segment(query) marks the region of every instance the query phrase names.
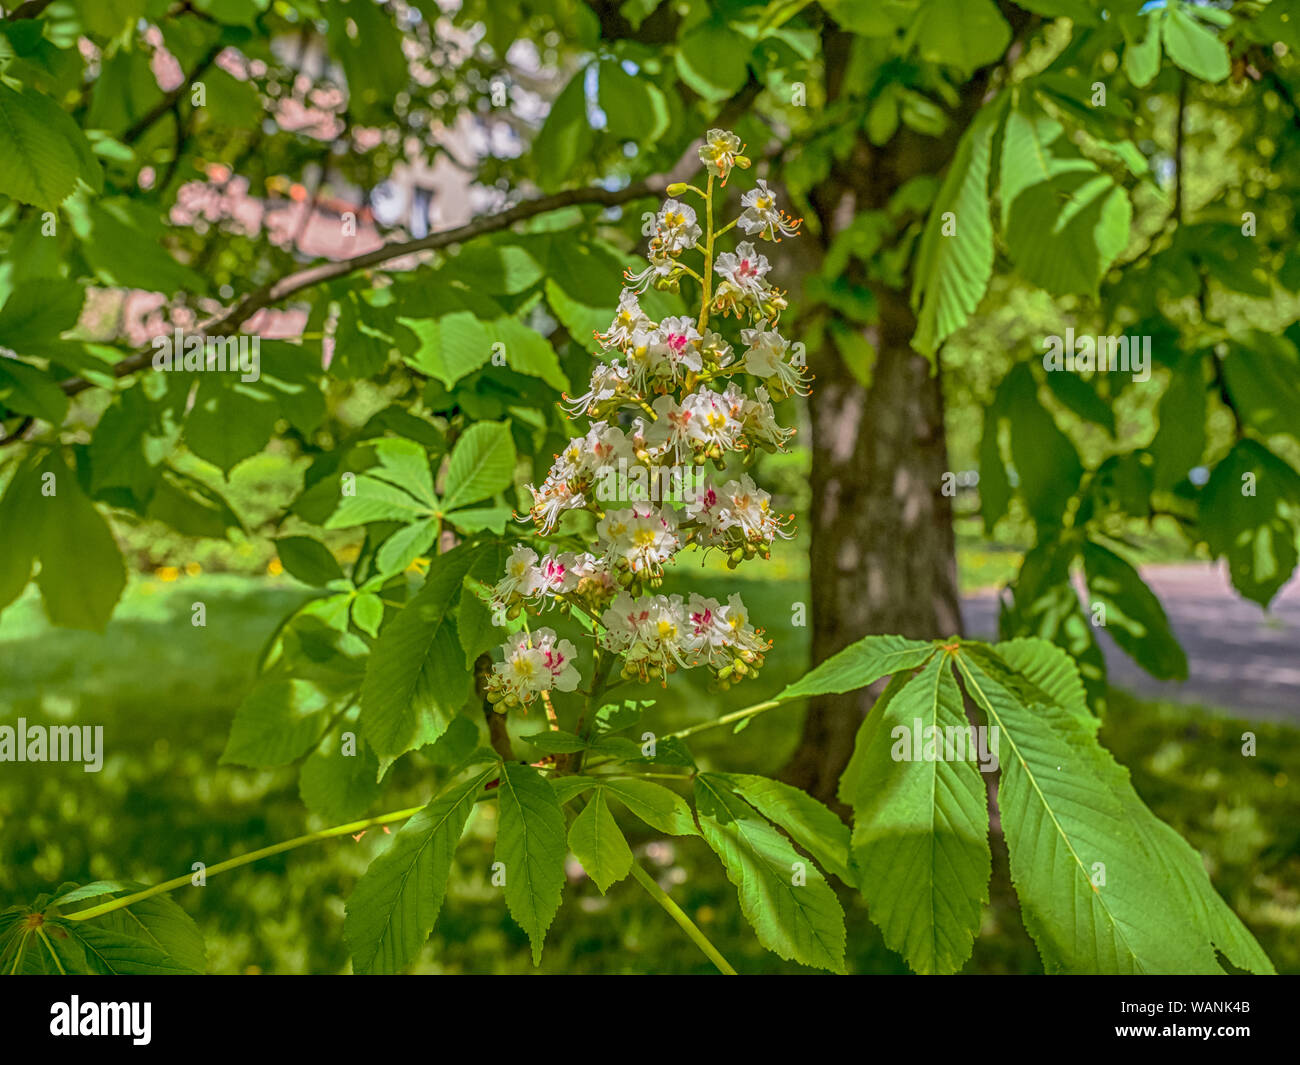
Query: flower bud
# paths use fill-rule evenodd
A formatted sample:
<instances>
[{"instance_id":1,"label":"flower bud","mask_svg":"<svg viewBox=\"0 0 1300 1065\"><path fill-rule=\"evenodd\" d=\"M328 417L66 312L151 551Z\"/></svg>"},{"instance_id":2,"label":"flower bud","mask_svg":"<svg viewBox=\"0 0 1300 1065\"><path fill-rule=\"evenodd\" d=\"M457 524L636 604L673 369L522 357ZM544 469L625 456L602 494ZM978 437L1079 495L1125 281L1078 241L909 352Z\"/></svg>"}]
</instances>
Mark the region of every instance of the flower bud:
<instances>
[{"instance_id":1,"label":"flower bud","mask_svg":"<svg viewBox=\"0 0 1300 1065\"><path fill-rule=\"evenodd\" d=\"M686 182L675 182L668 185L666 191L669 196L679 196L686 192L689 186Z\"/></svg>"},{"instance_id":2,"label":"flower bud","mask_svg":"<svg viewBox=\"0 0 1300 1065\"><path fill-rule=\"evenodd\" d=\"M747 169L751 166L751 162L750 158L744 155L735 155L735 165L743 169Z\"/></svg>"}]
</instances>

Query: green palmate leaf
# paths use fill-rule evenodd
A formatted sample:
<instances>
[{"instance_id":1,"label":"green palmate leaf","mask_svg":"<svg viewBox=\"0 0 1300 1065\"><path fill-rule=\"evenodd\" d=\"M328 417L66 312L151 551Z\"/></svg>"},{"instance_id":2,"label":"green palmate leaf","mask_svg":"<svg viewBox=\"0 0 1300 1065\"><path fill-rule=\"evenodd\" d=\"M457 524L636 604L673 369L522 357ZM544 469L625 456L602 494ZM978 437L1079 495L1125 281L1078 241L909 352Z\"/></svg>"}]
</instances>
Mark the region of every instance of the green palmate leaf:
<instances>
[{"instance_id":1,"label":"green palmate leaf","mask_svg":"<svg viewBox=\"0 0 1300 1065\"><path fill-rule=\"evenodd\" d=\"M755 775L741 774L715 774L764 816L786 831L795 842L814 857L826 869L848 885L856 886L856 877L850 867L849 844L851 836L847 825L825 805L799 789L775 780Z\"/></svg>"},{"instance_id":2,"label":"green palmate leaf","mask_svg":"<svg viewBox=\"0 0 1300 1065\"><path fill-rule=\"evenodd\" d=\"M1088 712L1078 677L1067 654L1039 639L1005 642L994 648L1002 662L989 663L991 671L998 674L1003 665L1012 667L1020 678L1031 679L1036 689L1028 701L1049 702L1069 713L1083 730L1068 729L1068 740L1084 760L1091 762L1114 796L1118 798L1148 854L1164 872L1177 905L1183 908L1188 926L1200 934L1205 943L1223 952L1237 967L1265 973L1274 971L1271 963L1254 939L1213 888L1199 855L1168 825L1158 819L1135 792L1128 771L1118 765L1107 751L1084 736L1096 732L1098 721ZM1000 673L1002 681L1017 680Z\"/></svg>"},{"instance_id":3,"label":"green palmate leaf","mask_svg":"<svg viewBox=\"0 0 1300 1065\"><path fill-rule=\"evenodd\" d=\"M0 553L0 611L20 595L30 579L39 551L41 536L41 481L36 467L30 461L17 466L0 501L0 528L5 529L5 547Z\"/></svg>"},{"instance_id":4,"label":"green palmate leaf","mask_svg":"<svg viewBox=\"0 0 1300 1065\"><path fill-rule=\"evenodd\" d=\"M721 859L730 881L737 887L742 913L755 931L761 944L784 959L835 972L844 971L845 932L843 911L835 895L816 866L802 858L785 837L718 779L702 773L697 779L695 790L700 829L707 843Z\"/></svg>"},{"instance_id":5,"label":"green palmate leaf","mask_svg":"<svg viewBox=\"0 0 1300 1065\"><path fill-rule=\"evenodd\" d=\"M381 789L377 780L378 762L368 746L357 736L345 749L344 736L327 735L318 747L303 763L299 780L299 795L308 809L330 822L342 822L362 816L379 796Z\"/></svg>"},{"instance_id":6,"label":"green palmate leaf","mask_svg":"<svg viewBox=\"0 0 1300 1065\"><path fill-rule=\"evenodd\" d=\"M1284 432L1300 439L1300 389L1296 384L1300 369L1294 346L1284 338L1270 336L1259 331L1251 331L1243 343L1233 343L1220 363L1225 383L1235 410L1245 422L1266 436Z\"/></svg>"},{"instance_id":7,"label":"green palmate leaf","mask_svg":"<svg viewBox=\"0 0 1300 1065\"><path fill-rule=\"evenodd\" d=\"M1237 967L1261 974L1275 974L1275 968L1254 937L1214 889L1201 856L1170 826L1157 818L1135 793L1126 771L1115 766L1116 787L1137 831L1186 901L1193 927L1215 949L1221 952ZM1121 790L1118 781L1121 776L1126 785Z\"/></svg>"},{"instance_id":8,"label":"green palmate leaf","mask_svg":"<svg viewBox=\"0 0 1300 1065\"><path fill-rule=\"evenodd\" d=\"M379 463L367 471L369 476L386 481L404 490L417 500L432 509L437 501L428 453L425 447L413 440L402 438L387 438L374 441L371 446Z\"/></svg>"},{"instance_id":9,"label":"green palmate leaf","mask_svg":"<svg viewBox=\"0 0 1300 1065\"><path fill-rule=\"evenodd\" d=\"M84 931L101 930L141 945L161 955L169 972L202 973L206 970L206 950L201 932L194 921L179 904L164 894L134 902L129 906L83 922L69 922L69 926ZM108 944L100 943L97 952L102 962L105 955L117 958L119 965L134 966L117 971L138 972L156 971L143 966L158 964L156 959L151 961L137 948L126 950L128 944L122 944L123 954L106 950ZM86 948L87 960L92 960L92 947L88 941ZM131 890L139 890L143 885L131 884Z\"/></svg>"},{"instance_id":10,"label":"green palmate leaf","mask_svg":"<svg viewBox=\"0 0 1300 1065\"><path fill-rule=\"evenodd\" d=\"M504 894L511 915L530 937L534 963L539 965L546 932L559 908L565 878L564 864L567 851L565 839L565 818L554 790L542 775L531 766L503 763L499 791L499 822L494 855L505 877Z\"/></svg>"},{"instance_id":11,"label":"green palmate leaf","mask_svg":"<svg viewBox=\"0 0 1300 1065\"><path fill-rule=\"evenodd\" d=\"M1266 607L1294 571L1297 561L1296 529L1291 517L1300 507L1300 475L1285 462L1254 440L1242 440L1218 463L1200 497L1200 529L1213 554L1227 558L1233 584L1244 596Z\"/></svg>"},{"instance_id":12,"label":"green palmate leaf","mask_svg":"<svg viewBox=\"0 0 1300 1065\"><path fill-rule=\"evenodd\" d=\"M1222 81L1231 71L1231 62L1227 47L1214 33L1184 11L1181 4L1171 3L1162 24L1162 35L1165 51L1172 62L1194 76L1210 82Z\"/></svg>"},{"instance_id":13,"label":"green palmate leaf","mask_svg":"<svg viewBox=\"0 0 1300 1065\"><path fill-rule=\"evenodd\" d=\"M347 901L344 934L353 958L354 971L360 974L393 974L410 967L431 932L444 899L453 856L481 788L494 769L477 769L471 777L435 798L400 829L389 846L374 859Z\"/></svg>"},{"instance_id":14,"label":"green palmate leaf","mask_svg":"<svg viewBox=\"0 0 1300 1065\"><path fill-rule=\"evenodd\" d=\"M60 339L62 333L76 327L85 299L85 288L74 282L44 279L37 281L25 281L17 284L0 310L0 347L8 347L19 355L56 356L67 350L68 343Z\"/></svg>"},{"instance_id":15,"label":"green palmate leaf","mask_svg":"<svg viewBox=\"0 0 1300 1065\"><path fill-rule=\"evenodd\" d=\"M1071 567L1077 556L1078 544L1047 539L1027 554L1013 586L1014 603L1003 605L999 624L1002 632L1024 636L1032 634L1051 641L1065 651L1077 666L1086 689L1090 705L1104 708L1107 691L1107 674L1105 660L1089 616L1085 613L1078 594L1071 580Z\"/></svg>"},{"instance_id":16,"label":"green palmate leaf","mask_svg":"<svg viewBox=\"0 0 1300 1065\"><path fill-rule=\"evenodd\" d=\"M447 472L444 505L445 510L450 511L480 501L508 488L512 484L516 455L509 424L496 422L483 422L471 426L457 442L452 451Z\"/></svg>"},{"instance_id":17,"label":"green palmate leaf","mask_svg":"<svg viewBox=\"0 0 1300 1065\"><path fill-rule=\"evenodd\" d=\"M780 700L851 691L868 686L883 677L901 670L910 670L922 665L935 651L934 644L891 635L866 636L820 664L799 680L788 686L776 696Z\"/></svg>"},{"instance_id":18,"label":"green palmate leaf","mask_svg":"<svg viewBox=\"0 0 1300 1065\"><path fill-rule=\"evenodd\" d=\"M990 879L989 822L984 779L975 763L975 737L968 724L948 654L936 655L916 677L882 697L859 730L851 767L841 782L840 797L853 807L852 857L871 918L881 928L885 941L919 973L954 972L969 958Z\"/></svg>"},{"instance_id":19,"label":"green palmate leaf","mask_svg":"<svg viewBox=\"0 0 1300 1065\"><path fill-rule=\"evenodd\" d=\"M1005 398L1011 429L1011 454L1020 482L1020 491L1037 525L1058 525L1078 486L1084 470L1077 451L1067 435L1059 429L1053 417L1042 405L1038 397L1038 387L1027 365L1019 364L1008 375Z\"/></svg>"},{"instance_id":20,"label":"green palmate leaf","mask_svg":"<svg viewBox=\"0 0 1300 1065\"><path fill-rule=\"evenodd\" d=\"M52 492L33 501L36 506L21 517L23 522L39 523L41 570L37 578L50 620L57 625L102 632L126 583L125 566L109 525L80 488L73 472L65 466L61 457L51 455L40 470Z\"/></svg>"},{"instance_id":21,"label":"green palmate leaf","mask_svg":"<svg viewBox=\"0 0 1300 1065\"><path fill-rule=\"evenodd\" d=\"M186 975L195 972L182 966L166 954L144 940L110 929L79 922L69 922L61 926L79 943L85 963L84 972L105 975Z\"/></svg>"},{"instance_id":22,"label":"green palmate leaf","mask_svg":"<svg viewBox=\"0 0 1300 1065\"><path fill-rule=\"evenodd\" d=\"M1101 723L1089 710L1085 686L1076 663L1066 651L1045 639L1029 638L1018 638L996 644L993 651L1013 670L1031 683L1051 701L1069 713L1089 731L1095 732Z\"/></svg>"},{"instance_id":23,"label":"green palmate leaf","mask_svg":"<svg viewBox=\"0 0 1300 1065\"><path fill-rule=\"evenodd\" d=\"M1161 18L1158 12L1147 17L1145 34L1140 41L1135 38L1128 40L1124 51L1124 64L1125 72L1135 87L1144 88L1153 81L1159 72L1161 53Z\"/></svg>"},{"instance_id":24,"label":"green palmate leaf","mask_svg":"<svg viewBox=\"0 0 1300 1065\"><path fill-rule=\"evenodd\" d=\"M571 753L587 749L588 745L587 741L571 733L559 729L534 734L524 735L522 739L543 753Z\"/></svg>"},{"instance_id":25,"label":"green palmate leaf","mask_svg":"<svg viewBox=\"0 0 1300 1065\"><path fill-rule=\"evenodd\" d=\"M923 58L929 61L954 66L967 73L1000 59L1011 39L1011 29L992 0L923 0L923 5L917 13L910 34L915 40Z\"/></svg>"},{"instance_id":26,"label":"green palmate leaf","mask_svg":"<svg viewBox=\"0 0 1300 1065\"><path fill-rule=\"evenodd\" d=\"M690 808L683 798L666 787L650 780L613 778L600 782L608 795L616 799L634 815L652 827L671 835L681 836L698 835Z\"/></svg>"},{"instance_id":27,"label":"green palmate leaf","mask_svg":"<svg viewBox=\"0 0 1300 1065\"><path fill-rule=\"evenodd\" d=\"M605 113L608 131L613 135L652 143L666 132L671 118L665 95L654 83L645 78L629 74L616 62L607 62L600 65L598 101L601 110Z\"/></svg>"},{"instance_id":28,"label":"green palmate leaf","mask_svg":"<svg viewBox=\"0 0 1300 1065\"><path fill-rule=\"evenodd\" d=\"M579 795L583 794L597 786L597 782L592 776L572 775L561 777L552 777L549 782L555 793L558 802L563 806Z\"/></svg>"},{"instance_id":29,"label":"green palmate leaf","mask_svg":"<svg viewBox=\"0 0 1300 1065\"><path fill-rule=\"evenodd\" d=\"M459 596L465 576L483 547L461 547L432 561L426 583L385 629L369 657L361 695L361 722L368 743L379 757L382 772L403 753L437 740L470 696L472 680L449 609Z\"/></svg>"},{"instance_id":30,"label":"green palmate leaf","mask_svg":"<svg viewBox=\"0 0 1300 1065\"><path fill-rule=\"evenodd\" d=\"M279 410L275 397L262 388L222 380L214 372L201 381L194 406L185 422L183 439L193 453L227 473L239 463L263 450L274 432Z\"/></svg>"},{"instance_id":31,"label":"green palmate leaf","mask_svg":"<svg viewBox=\"0 0 1300 1065\"><path fill-rule=\"evenodd\" d=\"M1149 449L1154 457L1153 486L1156 490L1167 490L1185 479L1192 468L1200 463L1206 440L1206 395L1201 356L1191 356L1181 361L1175 369L1157 410L1158 430Z\"/></svg>"},{"instance_id":32,"label":"green palmate leaf","mask_svg":"<svg viewBox=\"0 0 1300 1065\"><path fill-rule=\"evenodd\" d=\"M581 160L590 152L595 137L587 118L586 101L584 86L586 67L576 72L555 100L542 127L534 141L532 155L536 161L540 183L548 190L557 186L567 179Z\"/></svg>"},{"instance_id":33,"label":"green palmate leaf","mask_svg":"<svg viewBox=\"0 0 1300 1065\"><path fill-rule=\"evenodd\" d=\"M367 475L356 475L353 495L342 495L338 507L325 524L326 529L346 528L377 521L395 521L412 522L429 515L432 508L386 481Z\"/></svg>"},{"instance_id":34,"label":"green palmate leaf","mask_svg":"<svg viewBox=\"0 0 1300 1065\"><path fill-rule=\"evenodd\" d=\"M569 847L603 895L613 883L628 875L633 861L632 853L621 830L610 812L603 787L598 789L570 826L568 837Z\"/></svg>"},{"instance_id":35,"label":"green palmate leaf","mask_svg":"<svg viewBox=\"0 0 1300 1065\"><path fill-rule=\"evenodd\" d=\"M429 553L434 544L437 533L437 521L434 517L416 521L388 537L377 554L376 560L378 571L383 574L401 573L417 559Z\"/></svg>"},{"instance_id":36,"label":"green palmate leaf","mask_svg":"<svg viewBox=\"0 0 1300 1065\"><path fill-rule=\"evenodd\" d=\"M981 108L963 138L930 213L917 255L911 304L918 309L918 327L912 346L930 356L947 337L966 323L986 290L992 271L994 252L988 189L993 136L1006 104L1004 97Z\"/></svg>"},{"instance_id":37,"label":"green palmate leaf","mask_svg":"<svg viewBox=\"0 0 1300 1065\"><path fill-rule=\"evenodd\" d=\"M1187 676L1187 659L1180 645L1170 629L1168 619L1158 600L1132 566L1121 557L1096 543L1089 542L1084 545L1083 555L1089 592L1093 600L1093 609L1098 603L1105 607L1105 627L1117 644L1156 678L1185 680Z\"/></svg>"},{"instance_id":38,"label":"green palmate leaf","mask_svg":"<svg viewBox=\"0 0 1300 1065\"><path fill-rule=\"evenodd\" d=\"M0 407L38 417L54 425L60 425L67 413L68 399L57 382L38 369L17 359L0 356Z\"/></svg>"},{"instance_id":39,"label":"green palmate leaf","mask_svg":"<svg viewBox=\"0 0 1300 1065\"><path fill-rule=\"evenodd\" d=\"M1019 194L1033 185L1048 181L1057 174L1078 169L1093 169L1092 164L1082 158L1057 158L1049 146L1061 136L1064 126L1043 112L1027 110L1022 99L1022 105L1009 110L1004 128L999 176L1002 223L1003 229L1007 228L1012 207Z\"/></svg>"},{"instance_id":40,"label":"green palmate leaf","mask_svg":"<svg viewBox=\"0 0 1300 1065\"><path fill-rule=\"evenodd\" d=\"M54 100L30 88L16 89L0 83L0 139L6 146L0 157L0 192L17 200L47 210L56 210L74 190L80 176L93 186L102 180L98 165L80 129L73 120Z\"/></svg>"},{"instance_id":41,"label":"green palmate leaf","mask_svg":"<svg viewBox=\"0 0 1300 1065\"><path fill-rule=\"evenodd\" d=\"M1000 438L1003 423L1006 418L1008 383L1005 377L984 413L979 455L979 487L981 516L986 534L991 535L999 520L1007 513L1012 495L1012 490Z\"/></svg>"},{"instance_id":42,"label":"green palmate leaf","mask_svg":"<svg viewBox=\"0 0 1300 1065\"><path fill-rule=\"evenodd\" d=\"M352 621L359 629L372 637L376 637L384 615L384 602L378 594L371 592L365 592L357 595L352 601L350 613Z\"/></svg>"},{"instance_id":43,"label":"green palmate leaf","mask_svg":"<svg viewBox=\"0 0 1300 1065\"><path fill-rule=\"evenodd\" d=\"M258 768L274 767L294 762L318 742L327 722L332 701L313 684L303 679L263 679L257 683L238 708L221 760L222 764L235 764Z\"/></svg>"},{"instance_id":44,"label":"green palmate leaf","mask_svg":"<svg viewBox=\"0 0 1300 1065\"><path fill-rule=\"evenodd\" d=\"M344 575L333 555L320 541L304 536L281 537L276 542L277 553L286 571L297 579L311 586L322 587L334 580L342 579Z\"/></svg>"},{"instance_id":45,"label":"green palmate leaf","mask_svg":"<svg viewBox=\"0 0 1300 1065\"><path fill-rule=\"evenodd\" d=\"M719 19L700 22L684 34L679 42L676 58L678 72L685 83L707 100L724 100L735 94L746 81L750 41Z\"/></svg>"},{"instance_id":46,"label":"green palmate leaf","mask_svg":"<svg viewBox=\"0 0 1300 1065\"><path fill-rule=\"evenodd\" d=\"M1126 192L1112 178L1091 168L1063 171L1020 192L1012 206L1006 237L1009 252L1023 278L1054 295L1095 294L1102 276L1123 250L1128 241L1133 209Z\"/></svg>"},{"instance_id":47,"label":"green palmate leaf","mask_svg":"<svg viewBox=\"0 0 1300 1065\"><path fill-rule=\"evenodd\" d=\"M970 697L999 731L1002 763L998 800L1015 885L1026 925L1049 972L1200 973L1217 971L1212 952L1190 932L1178 890L1144 848L1119 798L1098 768L1100 756L1095 738L1073 715L1051 704L1027 706L987 663L976 664L972 655L958 654L957 663Z\"/></svg>"}]
</instances>

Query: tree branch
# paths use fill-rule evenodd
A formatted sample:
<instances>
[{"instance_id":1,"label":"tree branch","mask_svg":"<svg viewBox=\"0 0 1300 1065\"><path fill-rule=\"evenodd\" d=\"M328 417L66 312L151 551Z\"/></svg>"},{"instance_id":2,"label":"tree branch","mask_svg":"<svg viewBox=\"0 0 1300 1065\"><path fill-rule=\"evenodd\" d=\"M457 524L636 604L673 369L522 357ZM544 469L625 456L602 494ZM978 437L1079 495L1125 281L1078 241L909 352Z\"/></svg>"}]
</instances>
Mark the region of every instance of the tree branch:
<instances>
[{"instance_id":1,"label":"tree branch","mask_svg":"<svg viewBox=\"0 0 1300 1065\"><path fill-rule=\"evenodd\" d=\"M320 264L297 271L245 295L200 326L201 333L211 335L239 326L258 311L280 302L308 288L409 255L441 248L504 229L518 222L568 206L595 204L611 207L646 197L661 195L668 184L681 179L680 171L696 169L694 146L670 173L653 176L616 190L596 186L569 190L523 201L502 211L479 218L464 225L413 240L390 242L377 249L350 258ZM126 377L150 365L154 351L151 345L117 362L112 368L115 377ZM67 395L75 395L93 386L93 382L80 378L70 378L61 383Z\"/></svg>"},{"instance_id":2,"label":"tree branch","mask_svg":"<svg viewBox=\"0 0 1300 1065\"><path fill-rule=\"evenodd\" d=\"M210 48L176 88L165 94L161 100L129 127L120 138L123 143L130 145L138 141L152 125L178 105L179 101L189 92L193 84L215 61L227 45L220 41Z\"/></svg>"},{"instance_id":3,"label":"tree branch","mask_svg":"<svg viewBox=\"0 0 1300 1065\"><path fill-rule=\"evenodd\" d=\"M5 17L6 21L37 18L54 0L28 0L22 3Z\"/></svg>"}]
</instances>

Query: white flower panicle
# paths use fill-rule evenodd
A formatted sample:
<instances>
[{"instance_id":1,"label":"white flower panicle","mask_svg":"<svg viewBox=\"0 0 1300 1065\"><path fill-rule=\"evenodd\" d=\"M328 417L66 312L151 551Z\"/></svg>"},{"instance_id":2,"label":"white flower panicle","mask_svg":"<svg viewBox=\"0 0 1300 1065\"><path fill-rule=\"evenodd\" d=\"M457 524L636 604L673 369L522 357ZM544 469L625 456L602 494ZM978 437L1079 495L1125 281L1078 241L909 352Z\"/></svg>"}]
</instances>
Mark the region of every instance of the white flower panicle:
<instances>
[{"instance_id":1,"label":"white flower panicle","mask_svg":"<svg viewBox=\"0 0 1300 1065\"><path fill-rule=\"evenodd\" d=\"M777 328L787 299L768 279L772 265L753 240L777 241L796 234L801 223L780 210L765 179L742 195L740 217L715 230L713 208L696 210L685 198L694 194L707 206L734 169L751 166L738 136L711 129L698 152L707 172L707 187L676 183L654 218L646 268L629 272L609 329L595 334L603 354L584 393L565 399L570 415L591 419L587 433L569 440L539 485L530 485L532 518L540 536L551 535L570 512L590 514L583 522L565 522L566 538L588 550L547 552L521 545L513 551L491 596L498 623L555 609L583 615L599 654L618 656L624 677L645 681L688 668L707 667L719 688L757 672L770 645L750 622L742 600L658 594L667 568L683 550L719 551L731 568L757 556L768 558L773 543L792 534L748 469L758 453L785 451L795 430L780 425L772 403L810 391L801 346L792 346ZM524 707L551 691L572 691L579 681L573 645L549 629L523 630L507 639L487 685L495 708ZM687 278L700 289L699 315L657 315L650 310L657 291L677 293ZM680 496L665 499L607 487L632 481L681 486ZM709 325L734 315L743 327L730 339ZM728 251L715 245L733 227L747 236ZM729 474L718 484L698 468L710 465ZM688 265L695 253L703 254L700 267Z\"/></svg>"}]
</instances>

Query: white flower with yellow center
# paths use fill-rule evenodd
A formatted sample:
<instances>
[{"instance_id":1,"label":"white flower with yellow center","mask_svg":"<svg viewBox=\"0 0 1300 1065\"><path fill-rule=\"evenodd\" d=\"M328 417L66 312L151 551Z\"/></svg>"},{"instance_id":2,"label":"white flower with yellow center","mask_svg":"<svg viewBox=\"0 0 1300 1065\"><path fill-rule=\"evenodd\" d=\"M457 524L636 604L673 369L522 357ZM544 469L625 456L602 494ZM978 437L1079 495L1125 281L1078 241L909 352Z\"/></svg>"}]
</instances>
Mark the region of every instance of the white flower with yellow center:
<instances>
[{"instance_id":1,"label":"white flower with yellow center","mask_svg":"<svg viewBox=\"0 0 1300 1065\"><path fill-rule=\"evenodd\" d=\"M770 190L765 180L758 179L755 189L747 191L742 197L742 206L746 208L738 220L738 227L747 234L759 234L764 240L779 241L782 235L794 236L802 220L792 218L777 208L775 195Z\"/></svg>"},{"instance_id":2,"label":"white flower with yellow center","mask_svg":"<svg viewBox=\"0 0 1300 1065\"><path fill-rule=\"evenodd\" d=\"M693 246L702 234L694 209L674 199L670 199L665 202L656 219L656 245L658 250L670 255L677 255Z\"/></svg>"}]
</instances>

